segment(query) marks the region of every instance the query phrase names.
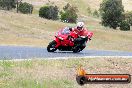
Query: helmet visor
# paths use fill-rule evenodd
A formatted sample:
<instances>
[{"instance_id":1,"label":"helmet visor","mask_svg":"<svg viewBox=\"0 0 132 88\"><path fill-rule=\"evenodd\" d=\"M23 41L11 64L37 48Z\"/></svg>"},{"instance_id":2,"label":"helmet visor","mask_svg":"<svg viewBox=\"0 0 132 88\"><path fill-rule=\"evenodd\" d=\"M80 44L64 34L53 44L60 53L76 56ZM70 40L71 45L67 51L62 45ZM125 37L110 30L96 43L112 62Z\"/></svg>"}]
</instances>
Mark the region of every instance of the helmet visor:
<instances>
[{"instance_id":1,"label":"helmet visor","mask_svg":"<svg viewBox=\"0 0 132 88\"><path fill-rule=\"evenodd\" d=\"M82 30L83 27L77 27L78 30Z\"/></svg>"}]
</instances>

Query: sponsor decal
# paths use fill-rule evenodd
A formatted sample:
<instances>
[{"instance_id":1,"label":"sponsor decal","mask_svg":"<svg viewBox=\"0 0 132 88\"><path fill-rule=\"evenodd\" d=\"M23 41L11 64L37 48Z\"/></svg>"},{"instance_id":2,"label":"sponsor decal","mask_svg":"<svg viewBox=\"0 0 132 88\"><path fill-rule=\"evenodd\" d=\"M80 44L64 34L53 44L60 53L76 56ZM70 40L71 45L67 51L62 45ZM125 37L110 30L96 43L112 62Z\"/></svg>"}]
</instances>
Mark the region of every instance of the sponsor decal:
<instances>
[{"instance_id":1,"label":"sponsor decal","mask_svg":"<svg viewBox=\"0 0 132 88\"><path fill-rule=\"evenodd\" d=\"M96 83L96 84L100 83L98 84L102 83L100 84L105 83L130 83L131 81L131 75L129 74L87 74L84 69L83 69L80 67L77 72L76 79L76 80L79 85L90 84Z\"/></svg>"}]
</instances>

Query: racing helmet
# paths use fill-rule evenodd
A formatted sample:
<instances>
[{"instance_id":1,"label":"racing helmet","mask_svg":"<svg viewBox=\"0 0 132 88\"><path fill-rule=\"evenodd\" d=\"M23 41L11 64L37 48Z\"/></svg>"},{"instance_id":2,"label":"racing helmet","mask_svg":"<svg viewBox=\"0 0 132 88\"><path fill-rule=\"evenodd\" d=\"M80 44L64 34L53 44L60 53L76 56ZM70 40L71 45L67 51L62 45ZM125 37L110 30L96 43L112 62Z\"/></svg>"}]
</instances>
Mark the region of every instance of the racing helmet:
<instances>
[{"instance_id":1,"label":"racing helmet","mask_svg":"<svg viewBox=\"0 0 132 88\"><path fill-rule=\"evenodd\" d=\"M84 24L84 22L78 22L77 24L77 28L79 31L83 30Z\"/></svg>"}]
</instances>

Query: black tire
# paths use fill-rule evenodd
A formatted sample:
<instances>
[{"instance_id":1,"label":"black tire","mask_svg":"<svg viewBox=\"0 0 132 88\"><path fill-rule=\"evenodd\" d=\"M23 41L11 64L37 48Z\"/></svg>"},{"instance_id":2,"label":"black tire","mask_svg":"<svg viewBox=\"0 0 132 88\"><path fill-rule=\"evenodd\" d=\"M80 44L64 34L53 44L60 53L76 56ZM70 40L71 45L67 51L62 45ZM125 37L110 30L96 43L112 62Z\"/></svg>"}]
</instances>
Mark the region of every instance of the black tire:
<instances>
[{"instance_id":1,"label":"black tire","mask_svg":"<svg viewBox=\"0 0 132 88\"><path fill-rule=\"evenodd\" d=\"M87 81L85 77L83 76L76 76L76 80L78 84L82 86L82 85L86 84L86 80Z\"/></svg>"},{"instance_id":2,"label":"black tire","mask_svg":"<svg viewBox=\"0 0 132 88\"><path fill-rule=\"evenodd\" d=\"M73 52L73 53L77 53L81 51L82 50L78 47L74 47Z\"/></svg>"},{"instance_id":3,"label":"black tire","mask_svg":"<svg viewBox=\"0 0 132 88\"><path fill-rule=\"evenodd\" d=\"M57 50L57 48L55 48L56 44L57 44L56 41L53 40L52 43L51 41L47 47L47 51L49 52L53 52Z\"/></svg>"},{"instance_id":4,"label":"black tire","mask_svg":"<svg viewBox=\"0 0 132 88\"><path fill-rule=\"evenodd\" d=\"M81 46L80 49L81 52L85 47L86 46Z\"/></svg>"},{"instance_id":5,"label":"black tire","mask_svg":"<svg viewBox=\"0 0 132 88\"><path fill-rule=\"evenodd\" d=\"M81 51L76 49L75 49L74 48L73 53L79 53Z\"/></svg>"}]
</instances>

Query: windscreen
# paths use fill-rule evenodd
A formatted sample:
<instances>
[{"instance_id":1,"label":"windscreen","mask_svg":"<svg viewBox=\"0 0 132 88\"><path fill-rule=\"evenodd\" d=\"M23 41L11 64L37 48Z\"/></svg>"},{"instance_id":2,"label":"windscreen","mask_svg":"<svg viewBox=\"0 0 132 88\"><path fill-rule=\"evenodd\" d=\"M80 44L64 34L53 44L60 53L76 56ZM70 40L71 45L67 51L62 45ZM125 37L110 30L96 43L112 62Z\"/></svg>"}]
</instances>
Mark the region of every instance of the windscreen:
<instances>
[{"instance_id":1,"label":"windscreen","mask_svg":"<svg viewBox=\"0 0 132 88\"><path fill-rule=\"evenodd\" d=\"M68 27L66 27L62 30L61 34L63 35L70 34L70 31Z\"/></svg>"}]
</instances>

